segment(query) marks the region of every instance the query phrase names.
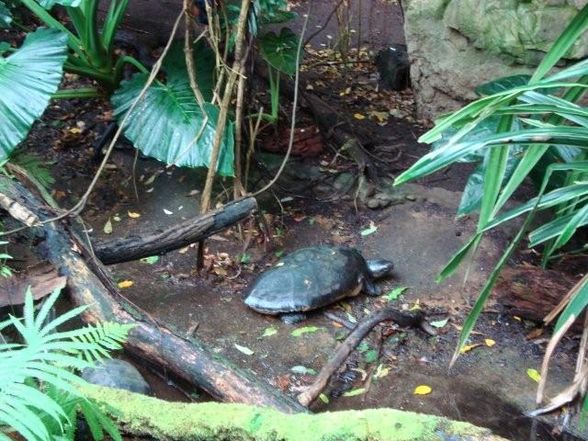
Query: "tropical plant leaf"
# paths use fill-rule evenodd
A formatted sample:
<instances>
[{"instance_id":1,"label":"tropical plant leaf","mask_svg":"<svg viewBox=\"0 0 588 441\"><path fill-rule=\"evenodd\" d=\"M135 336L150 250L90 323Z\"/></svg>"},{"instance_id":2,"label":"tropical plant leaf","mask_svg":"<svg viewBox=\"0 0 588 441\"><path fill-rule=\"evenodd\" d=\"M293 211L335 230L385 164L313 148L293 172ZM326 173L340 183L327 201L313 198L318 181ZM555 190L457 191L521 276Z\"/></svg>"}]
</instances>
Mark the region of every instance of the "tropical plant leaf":
<instances>
[{"instance_id":1,"label":"tropical plant leaf","mask_svg":"<svg viewBox=\"0 0 588 441\"><path fill-rule=\"evenodd\" d=\"M520 74L501 78L478 86L474 90L478 95L483 96L487 96L495 94L499 92L510 90L516 87L522 86L527 84L532 76L525 74Z\"/></svg>"},{"instance_id":2,"label":"tropical plant leaf","mask_svg":"<svg viewBox=\"0 0 588 441\"><path fill-rule=\"evenodd\" d=\"M565 216L555 218L551 221L544 224L529 233L529 247L532 248L537 246L546 241L553 239L561 234L566 226L575 215L575 213L572 213ZM585 215L583 219L578 224L579 227L588 225L588 215Z\"/></svg>"},{"instance_id":3,"label":"tropical plant leaf","mask_svg":"<svg viewBox=\"0 0 588 441\"><path fill-rule=\"evenodd\" d=\"M166 58L163 67L168 75L166 84L158 82L151 85L143 98L133 111L124 129L125 135L142 153L171 165L194 167L208 167L215 135L219 108L206 102L201 110L195 99L185 69L181 69L182 63L177 57ZM120 87L111 98L115 115L120 121L144 86L148 75L140 73L134 75L131 80L123 82ZM217 169L218 173L225 176L232 176L233 172L234 153L233 122L228 122L221 145Z\"/></svg>"},{"instance_id":4,"label":"tropical plant leaf","mask_svg":"<svg viewBox=\"0 0 588 441\"><path fill-rule=\"evenodd\" d=\"M260 43L261 53L263 57L271 66L279 71L291 76L296 73L297 65L297 51L299 39L297 35L289 28L282 28L280 34L278 35L272 31L266 33L260 39Z\"/></svg>"},{"instance_id":5,"label":"tropical plant leaf","mask_svg":"<svg viewBox=\"0 0 588 441\"><path fill-rule=\"evenodd\" d=\"M0 0L0 28L9 28L12 22L12 16L11 12L6 5L2 0Z\"/></svg>"},{"instance_id":6,"label":"tropical plant leaf","mask_svg":"<svg viewBox=\"0 0 588 441\"><path fill-rule=\"evenodd\" d=\"M554 332L557 332L568 320L571 316L578 317L588 305L588 278L584 277L579 283L581 284L577 288L576 293L572 297L564 310L560 315L556 323Z\"/></svg>"},{"instance_id":7,"label":"tropical plant leaf","mask_svg":"<svg viewBox=\"0 0 588 441\"><path fill-rule=\"evenodd\" d=\"M16 147L27 135L34 121L42 115L49 102L52 94L56 92L62 77L64 63L67 56L67 36L59 31L39 27L35 32L28 34L21 48L6 58L0 58L0 161L7 158Z\"/></svg>"}]
</instances>

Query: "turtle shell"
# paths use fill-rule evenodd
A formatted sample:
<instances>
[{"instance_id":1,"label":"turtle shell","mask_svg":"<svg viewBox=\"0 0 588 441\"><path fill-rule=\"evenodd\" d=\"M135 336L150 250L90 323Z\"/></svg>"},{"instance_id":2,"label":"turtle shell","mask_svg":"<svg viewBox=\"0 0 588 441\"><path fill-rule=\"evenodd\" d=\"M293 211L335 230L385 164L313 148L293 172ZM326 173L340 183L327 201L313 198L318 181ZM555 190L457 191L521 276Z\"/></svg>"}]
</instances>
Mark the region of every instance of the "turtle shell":
<instances>
[{"instance_id":1,"label":"turtle shell","mask_svg":"<svg viewBox=\"0 0 588 441\"><path fill-rule=\"evenodd\" d=\"M274 267L261 274L251 287L245 299L245 303L254 310L267 314L276 314L312 310L335 302L340 299L358 294L362 289L364 280L371 278L366 261L358 251L350 248L321 246L301 249L286 256Z\"/></svg>"}]
</instances>

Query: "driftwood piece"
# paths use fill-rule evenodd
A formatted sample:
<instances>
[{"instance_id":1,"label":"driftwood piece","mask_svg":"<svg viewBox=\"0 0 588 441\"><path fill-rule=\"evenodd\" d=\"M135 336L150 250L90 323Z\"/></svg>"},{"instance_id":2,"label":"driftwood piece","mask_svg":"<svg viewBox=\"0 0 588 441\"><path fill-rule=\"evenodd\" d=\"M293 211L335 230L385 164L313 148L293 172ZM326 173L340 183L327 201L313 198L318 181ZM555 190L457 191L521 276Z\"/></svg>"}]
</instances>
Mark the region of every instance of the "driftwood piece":
<instances>
[{"instance_id":1,"label":"driftwood piece","mask_svg":"<svg viewBox=\"0 0 588 441\"><path fill-rule=\"evenodd\" d=\"M577 280L559 271L549 270L534 266L523 265L512 268L505 268L501 273L499 281L496 285L494 292L496 299L510 314L534 321L540 322L557 306L567 293L575 284Z\"/></svg>"},{"instance_id":2,"label":"driftwood piece","mask_svg":"<svg viewBox=\"0 0 588 441\"><path fill-rule=\"evenodd\" d=\"M379 323L383 321L392 320L402 327L419 326L423 323L423 315L419 313L412 314L399 311L391 307L387 307L372 314L356 326L323 367L313 383L305 391L298 395L298 401L305 406L309 406L319 395L326 386L329 380L350 354L370 331Z\"/></svg>"},{"instance_id":3,"label":"driftwood piece","mask_svg":"<svg viewBox=\"0 0 588 441\"><path fill-rule=\"evenodd\" d=\"M211 441L229 440L234 441L314 441L337 440L375 441L444 440L501 441L505 439L491 433L489 429L477 427L469 423L453 421L442 417L386 408L305 414L285 415L274 410L239 404L203 403L172 403L121 390L92 386L82 388L83 393L98 404L115 419L125 432L137 436L170 441L206 440Z\"/></svg>"},{"instance_id":4,"label":"driftwood piece","mask_svg":"<svg viewBox=\"0 0 588 441\"><path fill-rule=\"evenodd\" d=\"M106 265L139 259L145 257L163 253L186 246L206 238L244 219L257 209L256 199L252 197L247 197L240 200L227 203L224 207L169 227L162 231L137 233L130 237L124 238L115 238L111 240L104 240L94 244L94 251L97 257Z\"/></svg>"},{"instance_id":5,"label":"driftwood piece","mask_svg":"<svg viewBox=\"0 0 588 441\"><path fill-rule=\"evenodd\" d=\"M191 383L199 386L216 399L228 402L238 402L271 407L284 412L295 412L306 410L293 400L252 375L234 366L220 355L208 351L202 342L195 338L186 339L180 337L145 315L127 306L101 262L91 258L82 241L72 232L67 230L67 224L54 222L35 229L35 252L55 266L67 279L68 292L73 303L77 305L90 305L82 317L86 322L113 321L136 324L130 333L125 348L139 358L143 358L170 371ZM37 198L19 183L0 175L0 185L4 191L10 192L10 197L37 214L42 221L49 217Z\"/></svg>"}]
</instances>

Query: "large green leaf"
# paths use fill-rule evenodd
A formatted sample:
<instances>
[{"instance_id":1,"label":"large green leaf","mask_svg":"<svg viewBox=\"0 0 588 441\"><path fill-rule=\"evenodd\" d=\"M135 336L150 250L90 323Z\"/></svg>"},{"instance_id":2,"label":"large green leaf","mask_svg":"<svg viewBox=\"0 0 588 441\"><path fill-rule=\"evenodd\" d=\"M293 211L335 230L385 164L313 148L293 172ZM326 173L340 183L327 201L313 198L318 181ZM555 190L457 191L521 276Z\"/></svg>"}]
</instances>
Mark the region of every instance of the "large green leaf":
<instances>
[{"instance_id":1,"label":"large green leaf","mask_svg":"<svg viewBox=\"0 0 588 441\"><path fill-rule=\"evenodd\" d=\"M264 59L274 68L291 76L295 74L297 67L296 61L297 57L298 37L291 29L283 27L279 35L271 31L263 35L260 39L260 43L261 53Z\"/></svg>"},{"instance_id":2,"label":"large green leaf","mask_svg":"<svg viewBox=\"0 0 588 441\"><path fill-rule=\"evenodd\" d=\"M40 28L34 32L28 34L21 48L6 58L0 58L0 160L5 159L27 135L34 121L42 115L49 102L52 94L56 92L62 78L63 66L67 56L67 35L55 30L44 28Z\"/></svg>"},{"instance_id":3,"label":"large green leaf","mask_svg":"<svg viewBox=\"0 0 588 441\"><path fill-rule=\"evenodd\" d=\"M527 85L531 77L530 75L522 74L500 78L496 80L480 85L474 89L477 94L481 96L488 96L500 92L509 90L519 86Z\"/></svg>"},{"instance_id":4,"label":"large green leaf","mask_svg":"<svg viewBox=\"0 0 588 441\"><path fill-rule=\"evenodd\" d=\"M163 67L167 75L167 83L155 82L149 87L144 97L133 111L125 127L125 136L144 154L169 164L192 167L208 167L215 135L219 109L207 102L201 110L192 92L182 59L175 50L170 58L166 57ZM131 80L123 82L120 87L111 98L115 115L120 121L145 85L147 75L139 73L134 75ZM234 151L233 124L229 122L226 127L222 142L217 168L218 173L225 176L233 176ZM204 69L205 57L197 57L197 70ZM205 85L206 81L197 73L197 83ZM202 87L204 96L210 96L207 87Z\"/></svg>"},{"instance_id":5,"label":"large green leaf","mask_svg":"<svg viewBox=\"0 0 588 441\"><path fill-rule=\"evenodd\" d=\"M0 0L0 28L8 28L10 25L12 21L12 15L10 11L4 2Z\"/></svg>"}]
</instances>

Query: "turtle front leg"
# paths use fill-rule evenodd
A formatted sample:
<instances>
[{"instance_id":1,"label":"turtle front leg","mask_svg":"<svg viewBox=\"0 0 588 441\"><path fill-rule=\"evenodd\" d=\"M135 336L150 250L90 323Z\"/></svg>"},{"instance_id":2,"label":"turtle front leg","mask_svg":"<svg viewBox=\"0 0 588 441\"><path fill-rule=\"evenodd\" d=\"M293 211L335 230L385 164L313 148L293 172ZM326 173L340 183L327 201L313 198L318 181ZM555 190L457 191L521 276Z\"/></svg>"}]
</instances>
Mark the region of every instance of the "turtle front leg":
<instances>
[{"instance_id":1,"label":"turtle front leg","mask_svg":"<svg viewBox=\"0 0 588 441\"><path fill-rule=\"evenodd\" d=\"M298 312L294 312L290 313L285 313L280 315L280 318L282 322L288 325L293 325L299 323L303 321L307 318L306 314Z\"/></svg>"},{"instance_id":2,"label":"turtle front leg","mask_svg":"<svg viewBox=\"0 0 588 441\"><path fill-rule=\"evenodd\" d=\"M381 293L381 291L374 283L369 277L364 277L362 283L362 290L369 296L379 296Z\"/></svg>"}]
</instances>

